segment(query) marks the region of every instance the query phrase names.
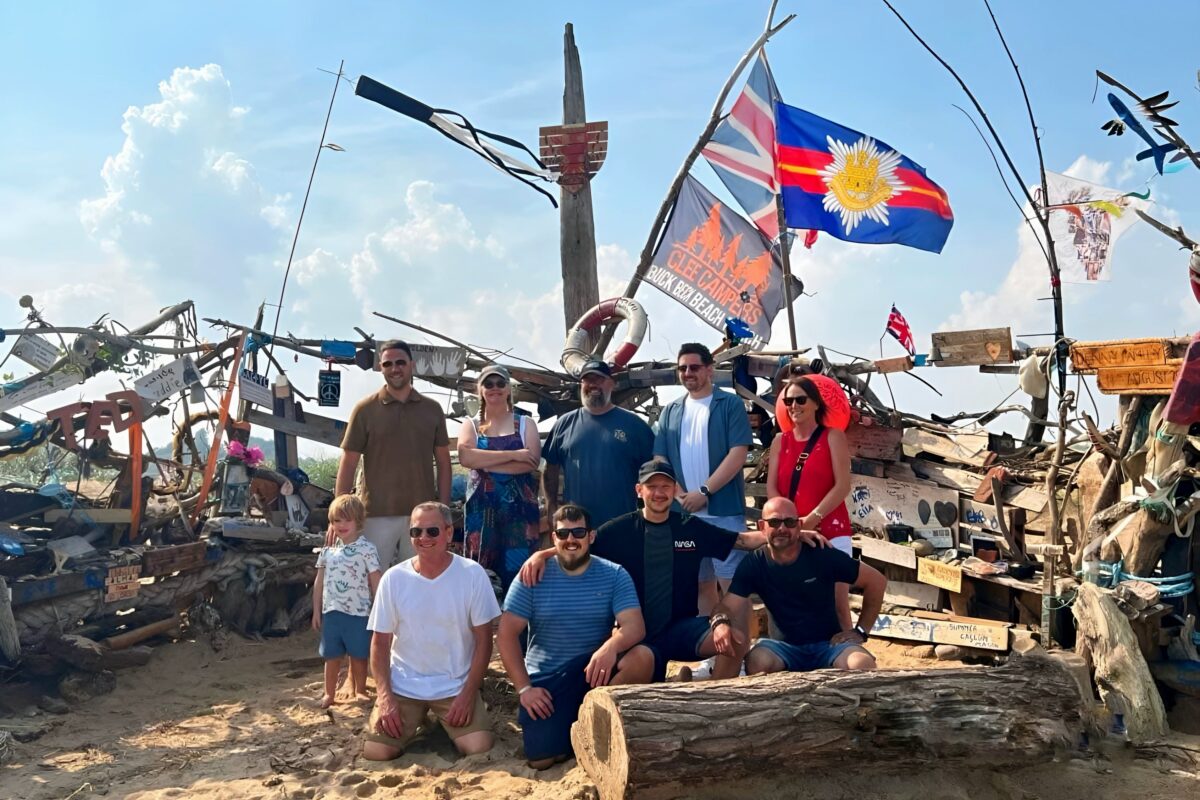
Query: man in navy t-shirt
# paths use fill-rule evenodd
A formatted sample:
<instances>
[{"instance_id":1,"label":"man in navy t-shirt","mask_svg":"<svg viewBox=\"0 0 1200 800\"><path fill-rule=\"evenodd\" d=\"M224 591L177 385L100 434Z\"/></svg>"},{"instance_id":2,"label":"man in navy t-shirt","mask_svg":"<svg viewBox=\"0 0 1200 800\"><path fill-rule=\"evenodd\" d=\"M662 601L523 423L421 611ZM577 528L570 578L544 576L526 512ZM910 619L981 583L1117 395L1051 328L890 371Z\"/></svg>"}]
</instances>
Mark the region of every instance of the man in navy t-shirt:
<instances>
[{"instance_id":1,"label":"man in navy t-shirt","mask_svg":"<svg viewBox=\"0 0 1200 800\"><path fill-rule=\"evenodd\" d=\"M636 496L633 490L641 464L651 457L655 437L647 423L638 415L612 404L611 400L614 384L609 365L602 361L592 360L584 364L580 375L582 407L560 417L551 431L542 452L547 464L544 480L549 513L552 517L557 505L560 481L564 482L563 499L587 509L596 528L617 517L636 510Z\"/></svg>"},{"instance_id":2,"label":"man in navy t-shirt","mask_svg":"<svg viewBox=\"0 0 1200 800\"><path fill-rule=\"evenodd\" d=\"M767 534L767 548L748 555L738 567L729 590L713 617L715 648L722 653L735 653L746 638L751 594L759 594L782 633L783 640L759 639L746 657L746 674L831 668L844 669L874 669L876 659L863 647L880 611L887 579L871 566L858 562L834 548L813 548L803 544L797 511L793 502L780 496L766 502L758 527ZM835 586L842 582L863 590L863 602L857 625L843 631L836 611Z\"/></svg>"},{"instance_id":3,"label":"man in navy t-shirt","mask_svg":"<svg viewBox=\"0 0 1200 800\"><path fill-rule=\"evenodd\" d=\"M641 603L646 632L645 639L622 658L621 664L631 679L640 673L640 682L663 681L668 661L695 661L719 654L712 673L717 678L736 676L746 651L717 653L708 616L698 616L698 587L702 559L709 558L725 559L734 548L750 550L760 547L767 537L760 532L735 533L716 527L696 517L671 510L678 487L670 462L651 460L642 466L636 488L643 510L614 519L599 529L591 553L621 565L629 572ZM539 580L539 569L555 551L545 550L531 557L522 569L521 580L527 584ZM811 543L825 543L817 532L808 531L799 534Z\"/></svg>"},{"instance_id":4,"label":"man in navy t-shirt","mask_svg":"<svg viewBox=\"0 0 1200 800\"><path fill-rule=\"evenodd\" d=\"M570 730L586 692L592 687L632 682L618 658L643 639L644 625L634 584L625 570L610 561L590 555L595 536L586 509L567 503L554 514L555 558L548 561L541 581L533 588L514 580L508 592L496 639L502 661L518 695L526 759L534 769L543 769L570 756ZM530 632L527 652L522 660L520 637L527 625Z\"/></svg>"}]
</instances>

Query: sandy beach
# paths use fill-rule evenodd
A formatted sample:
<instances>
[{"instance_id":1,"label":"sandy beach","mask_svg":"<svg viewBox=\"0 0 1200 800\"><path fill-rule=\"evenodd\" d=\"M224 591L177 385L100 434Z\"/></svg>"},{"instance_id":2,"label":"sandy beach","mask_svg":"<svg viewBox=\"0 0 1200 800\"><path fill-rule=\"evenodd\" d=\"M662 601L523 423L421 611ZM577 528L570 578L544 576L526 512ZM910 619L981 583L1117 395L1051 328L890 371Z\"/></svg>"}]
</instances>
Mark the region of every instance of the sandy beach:
<instances>
[{"instance_id":1,"label":"sandy beach","mask_svg":"<svg viewBox=\"0 0 1200 800\"><path fill-rule=\"evenodd\" d=\"M33 741L16 744L13 756L0 768L0 796L6 800L79 800L87 798L234 800L390 797L438 800L463 797L538 800L585 800L596 797L594 786L573 760L538 774L522 763L512 690L494 665L484 689L498 739L494 750L484 755L460 759L436 725L394 763L365 763L358 754L358 740L368 706L341 702L327 712L318 707L321 661L316 654L315 634L260 642L230 637L219 652L205 639L160 644L150 665L118 673L116 690L59 716L36 711L37 694L6 685L0 728L52 724L53 728ZM803 773L779 779L684 787L669 786L655 792L660 798L875 798L927 800L1062 800L1086 797L1179 799L1200 792L1200 771L1186 760L1200 758L1200 737L1178 734L1159 758L1139 758L1131 749L1109 748L1101 756L1078 757L1016 771L908 769L901 763L859 764L836 773ZM906 658L900 645L875 644L882 665L897 667L958 665Z\"/></svg>"}]
</instances>

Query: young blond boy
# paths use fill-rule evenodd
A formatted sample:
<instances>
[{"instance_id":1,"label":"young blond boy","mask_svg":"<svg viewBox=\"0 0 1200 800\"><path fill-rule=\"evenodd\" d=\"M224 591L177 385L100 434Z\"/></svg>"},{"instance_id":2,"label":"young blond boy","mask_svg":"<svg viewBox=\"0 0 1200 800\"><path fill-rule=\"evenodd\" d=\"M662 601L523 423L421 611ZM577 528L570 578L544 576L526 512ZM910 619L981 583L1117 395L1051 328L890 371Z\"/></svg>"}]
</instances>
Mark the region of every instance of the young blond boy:
<instances>
[{"instance_id":1,"label":"young blond boy","mask_svg":"<svg viewBox=\"0 0 1200 800\"><path fill-rule=\"evenodd\" d=\"M366 684L371 637L366 624L381 575L379 555L373 544L361 536L366 517L365 505L354 495L341 495L334 500L329 509L330 531L334 544L321 550L316 563L317 575L313 591L313 629L321 633L319 653L324 659L324 691L320 706L326 708L334 703L341 660L347 653L350 658L350 674L356 699L368 699Z\"/></svg>"}]
</instances>

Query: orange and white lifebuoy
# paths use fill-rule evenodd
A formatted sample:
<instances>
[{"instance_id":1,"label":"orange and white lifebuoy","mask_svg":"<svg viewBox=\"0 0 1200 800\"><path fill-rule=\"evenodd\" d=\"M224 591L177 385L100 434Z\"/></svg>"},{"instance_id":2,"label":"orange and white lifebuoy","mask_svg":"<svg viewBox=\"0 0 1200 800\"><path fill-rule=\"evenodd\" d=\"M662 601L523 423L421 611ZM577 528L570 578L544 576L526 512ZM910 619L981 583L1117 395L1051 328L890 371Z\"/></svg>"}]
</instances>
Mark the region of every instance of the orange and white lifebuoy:
<instances>
[{"instance_id":1,"label":"orange and white lifebuoy","mask_svg":"<svg viewBox=\"0 0 1200 800\"><path fill-rule=\"evenodd\" d=\"M648 325L648 317L642 305L632 298L620 297L603 301L586 312L568 332L560 363L573 377L577 377L585 362L593 359L591 352L585 349L589 333L605 323L615 319L623 319L627 324L624 340L607 363L618 370L627 365L643 341Z\"/></svg>"}]
</instances>

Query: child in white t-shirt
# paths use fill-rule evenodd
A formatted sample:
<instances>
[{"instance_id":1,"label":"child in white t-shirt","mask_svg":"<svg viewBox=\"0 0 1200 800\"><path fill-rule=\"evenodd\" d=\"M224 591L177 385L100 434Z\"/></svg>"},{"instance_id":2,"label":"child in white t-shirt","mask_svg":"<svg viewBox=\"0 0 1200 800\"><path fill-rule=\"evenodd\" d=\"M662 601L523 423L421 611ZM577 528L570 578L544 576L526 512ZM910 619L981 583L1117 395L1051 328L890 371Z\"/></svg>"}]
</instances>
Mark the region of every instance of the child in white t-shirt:
<instances>
[{"instance_id":1,"label":"child in white t-shirt","mask_svg":"<svg viewBox=\"0 0 1200 800\"><path fill-rule=\"evenodd\" d=\"M316 563L317 570L313 593L313 629L321 632L319 653L324 659L324 691L320 706L325 709L334 703L342 656L349 655L352 684L356 699L368 700L366 685L371 637L367 624L372 602L381 577L380 561L376 548L361 535L366 516L365 506L357 496L348 494L336 497L329 509L329 525L336 544L322 549Z\"/></svg>"}]
</instances>

